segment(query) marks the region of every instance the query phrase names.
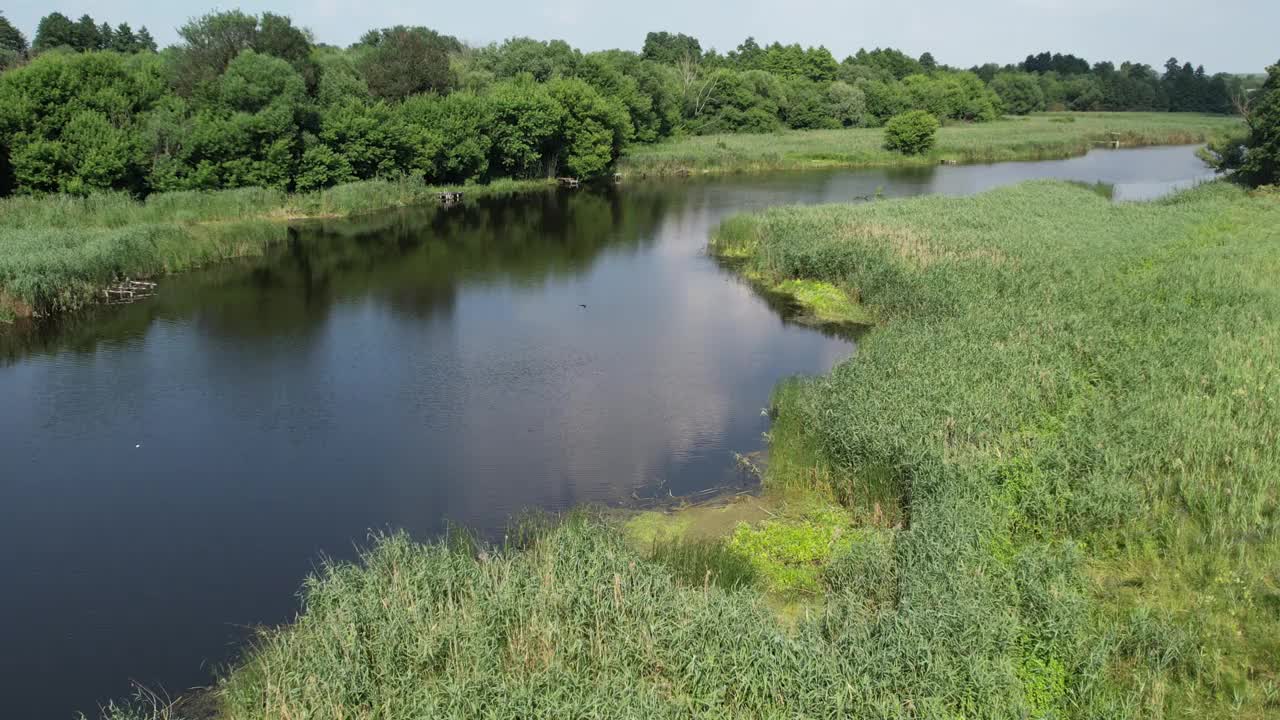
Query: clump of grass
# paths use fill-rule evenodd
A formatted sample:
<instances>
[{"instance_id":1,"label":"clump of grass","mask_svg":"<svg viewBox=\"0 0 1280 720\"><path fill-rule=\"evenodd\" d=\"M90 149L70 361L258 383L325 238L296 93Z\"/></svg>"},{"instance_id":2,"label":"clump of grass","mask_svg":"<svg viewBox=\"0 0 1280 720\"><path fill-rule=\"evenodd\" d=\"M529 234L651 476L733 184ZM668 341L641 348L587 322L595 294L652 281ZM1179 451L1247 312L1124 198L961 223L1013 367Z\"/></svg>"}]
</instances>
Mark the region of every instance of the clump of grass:
<instances>
[{"instance_id":1,"label":"clump of grass","mask_svg":"<svg viewBox=\"0 0 1280 720\"><path fill-rule=\"evenodd\" d=\"M123 702L112 701L100 708L97 716L98 720L183 720L187 716L179 710L180 700L173 700L141 686L137 686L132 698ZM78 720L87 720L86 716L81 712Z\"/></svg>"},{"instance_id":2,"label":"clump of grass","mask_svg":"<svg viewBox=\"0 0 1280 720\"><path fill-rule=\"evenodd\" d=\"M677 580L686 585L696 587L706 587L712 585L728 590L746 588L754 585L757 577L756 565L736 547L717 538L702 539L684 539L655 542L649 556L654 561L670 569Z\"/></svg>"}]
</instances>

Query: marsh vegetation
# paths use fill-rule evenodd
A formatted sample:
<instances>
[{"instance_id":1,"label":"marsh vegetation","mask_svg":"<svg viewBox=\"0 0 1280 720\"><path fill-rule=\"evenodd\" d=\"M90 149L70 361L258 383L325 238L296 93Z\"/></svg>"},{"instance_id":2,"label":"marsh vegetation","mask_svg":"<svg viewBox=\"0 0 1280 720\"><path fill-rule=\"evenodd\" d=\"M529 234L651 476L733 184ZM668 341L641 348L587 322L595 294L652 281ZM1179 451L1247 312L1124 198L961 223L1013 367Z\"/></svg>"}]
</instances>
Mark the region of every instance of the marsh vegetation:
<instances>
[{"instance_id":1,"label":"marsh vegetation","mask_svg":"<svg viewBox=\"0 0 1280 720\"><path fill-rule=\"evenodd\" d=\"M456 537L422 546L399 534L380 539L357 564L329 565L308 582L298 623L266 633L215 690L227 718L354 714L717 716L1252 717L1265 718L1277 710L1276 476L1280 347L1276 346L1279 201L1218 182L1151 204L1117 204L1073 184L1037 181L968 198L936 198L772 210L725 224L714 247L744 257L763 278L828 282L864 304L879 321L854 356L827 377L786 383L776 393L766 496L718 508L623 518L586 512L514 531L496 548Z\"/></svg>"}]
</instances>

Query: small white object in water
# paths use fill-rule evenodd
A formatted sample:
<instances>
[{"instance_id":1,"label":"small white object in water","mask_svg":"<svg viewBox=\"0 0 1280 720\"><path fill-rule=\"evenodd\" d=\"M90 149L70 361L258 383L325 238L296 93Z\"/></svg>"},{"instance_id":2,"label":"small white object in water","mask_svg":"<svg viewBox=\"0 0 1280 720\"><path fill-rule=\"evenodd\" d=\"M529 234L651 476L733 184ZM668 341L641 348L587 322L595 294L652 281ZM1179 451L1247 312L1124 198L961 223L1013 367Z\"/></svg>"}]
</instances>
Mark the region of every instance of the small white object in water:
<instances>
[{"instance_id":1,"label":"small white object in water","mask_svg":"<svg viewBox=\"0 0 1280 720\"><path fill-rule=\"evenodd\" d=\"M136 450L142 446L140 444L136 444L135 447Z\"/></svg>"}]
</instances>

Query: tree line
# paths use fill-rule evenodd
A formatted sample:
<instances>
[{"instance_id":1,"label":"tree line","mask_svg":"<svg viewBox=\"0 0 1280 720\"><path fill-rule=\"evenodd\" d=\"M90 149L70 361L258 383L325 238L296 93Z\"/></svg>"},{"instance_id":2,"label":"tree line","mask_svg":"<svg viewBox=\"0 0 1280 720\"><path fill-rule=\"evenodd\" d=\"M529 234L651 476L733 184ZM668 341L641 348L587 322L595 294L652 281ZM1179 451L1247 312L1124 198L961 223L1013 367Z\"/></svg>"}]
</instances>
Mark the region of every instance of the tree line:
<instances>
[{"instance_id":1,"label":"tree line","mask_svg":"<svg viewBox=\"0 0 1280 720\"><path fill-rule=\"evenodd\" d=\"M840 62L824 47L744 42L730 52L704 51L696 37L676 33L650 32L640 51L581 52L564 42L520 38L476 48L427 28L401 26L372 30L347 49L321 44L285 15L212 12L179 27L179 43L159 51L148 30L50 14L41 20L32 44L0 14L0 156L0 193L123 191L135 193L259 186L309 190L376 176L415 174L432 183L462 183L498 177L597 176L608 173L628 143L652 143L672 135L874 126L908 110L923 110L943 122L979 122L1044 109L1178 109L1231 111L1229 76L1212 76L1174 64L1161 77L1147 66L1096 64L1044 54L1015 67L960 69L940 65L929 52L915 59L895 49L862 50ZM1226 83L1227 103L1218 96Z\"/></svg>"},{"instance_id":2,"label":"tree line","mask_svg":"<svg viewBox=\"0 0 1280 720\"><path fill-rule=\"evenodd\" d=\"M1238 112L1240 102L1251 88L1245 78L1225 73L1208 75L1203 67L1171 58L1165 63L1163 73L1143 63L1125 62L1117 66L1111 62L1091 63L1074 55L1044 52L1037 55L1030 55L1021 63L1001 67L993 64L970 68L1001 96L1006 113L1023 114L1044 110L1196 112L1230 114Z\"/></svg>"}]
</instances>

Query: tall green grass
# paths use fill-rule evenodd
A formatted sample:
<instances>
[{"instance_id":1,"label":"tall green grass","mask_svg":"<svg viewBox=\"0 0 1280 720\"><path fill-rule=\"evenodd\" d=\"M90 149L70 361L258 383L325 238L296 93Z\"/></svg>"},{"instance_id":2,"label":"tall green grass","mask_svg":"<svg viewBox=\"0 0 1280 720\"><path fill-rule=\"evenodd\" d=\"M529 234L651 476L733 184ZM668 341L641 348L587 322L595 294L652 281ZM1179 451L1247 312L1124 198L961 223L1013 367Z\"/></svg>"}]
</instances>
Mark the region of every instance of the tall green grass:
<instances>
[{"instance_id":1,"label":"tall green grass","mask_svg":"<svg viewBox=\"0 0 1280 720\"><path fill-rule=\"evenodd\" d=\"M437 193L446 188L429 187L414 178L357 182L311 193L291 195L277 190L253 188L220 191L160 193L141 201L120 192L81 197L62 195L0 199L0 321L18 315L47 314L74 310L101 299L103 288L122 279L151 278L237 257L260 254L266 247L287 238L286 228L280 221L347 216L434 201ZM488 185L465 188L470 197L515 193L546 187L546 182L501 180Z\"/></svg>"},{"instance_id":2,"label":"tall green grass","mask_svg":"<svg viewBox=\"0 0 1280 720\"><path fill-rule=\"evenodd\" d=\"M1016 690L1036 716L1267 717L1280 712L1280 513L1280 232L1280 203L1225 184L1208 185L1157 204L1112 204L1091 191L1061 183L1031 183L965 199L942 198L774 211L726 223L717 244L755 259L751 270L766 277L815 279L853 287L884 325L861 340L858 356L826 378L789 389L780 412L791 421L774 432L797 434L825 460L826 472L816 480L852 498L891 479L907 503L911 528L896 541L899 628L937 639L931 655L959 679L966 672L956 638L989 638L996 662L1013 669Z\"/></svg>"},{"instance_id":3,"label":"tall green grass","mask_svg":"<svg viewBox=\"0 0 1280 720\"><path fill-rule=\"evenodd\" d=\"M965 163L1054 159L1081 155L1101 141L1117 139L1127 146L1199 143L1241 126L1239 118L1181 113L1049 113L988 123L949 126L940 129L935 147L921 156L906 156L883 149L883 130L878 128L789 132L760 135L716 135L685 137L661 143L633 148L620 164L622 172L633 175L666 175L687 172L730 172L846 166L886 166L936 164L944 160Z\"/></svg>"},{"instance_id":4,"label":"tall green grass","mask_svg":"<svg viewBox=\"0 0 1280 720\"><path fill-rule=\"evenodd\" d=\"M1276 714L1280 593L1277 589L1280 393L1280 202L1218 183L1154 204L1113 204L1086 188L1040 181L962 199L930 198L767 212L725 224L716 247L731 245L765 277L815 279L855 289L881 320L853 357L825 378L787 383L777 395L769 485L837 495L863 530L836 543L817 576L823 601L783 619L757 588L773 566L744 567L720 545L638 550L607 520L586 512L524 533L504 549L450 541L420 546L402 535L381 538L359 563L327 566L307 583L297 623L265 633L215 690L224 718L337 717L490 717L1265 718ZM777 524L767 519L733 540L769 560L780 546L756 547ZM707 571L728 568L722 583Z\"/></svg>"}]
</instances>

